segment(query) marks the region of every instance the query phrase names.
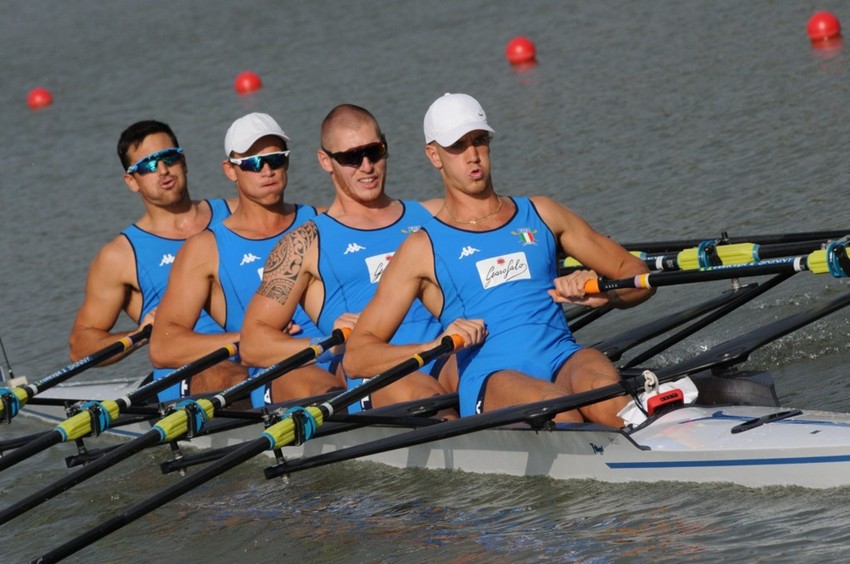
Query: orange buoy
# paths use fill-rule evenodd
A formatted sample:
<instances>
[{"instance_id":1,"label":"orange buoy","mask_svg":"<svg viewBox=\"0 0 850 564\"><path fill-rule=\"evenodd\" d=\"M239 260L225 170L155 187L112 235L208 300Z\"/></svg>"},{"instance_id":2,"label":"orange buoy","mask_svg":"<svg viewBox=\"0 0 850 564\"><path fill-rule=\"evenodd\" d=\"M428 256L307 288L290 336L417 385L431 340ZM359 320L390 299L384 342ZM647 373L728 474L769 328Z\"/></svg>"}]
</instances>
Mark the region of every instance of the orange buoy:
<instances>
[{"instance_id":1,"label":"orange buoy","mask_svg":"<svg viewBox=\"0 0 850 564\"><path fill-rule=\"evenodd\" d=\"M525 37L520 36L512 39L508 42L505 52L506 57L510 64L516 65L534 62L536 58L536 47L532 41Z\"/></svg>"},{"instance_id":2,"label":"orange buoy","mask_svg":"<svg viewBox=\"0 0 850 564\"><path fill-rule=\"evenodd\" d=\"M808 21L807 32L809 37L812 42L826 41L837 38L841 36L839 20L834 14L824 11L814 13Z\"/></svg>"},{"instance_id":3,"label":"orange buoy","mask_svg":"<svg viewBox=\"0 0 850 564\"><path fill-rule=\"evenodd\" d=\"M53 102L52 94L45 88L38 87L33 89L28 93L27 100L27 105L34 110L39 110L52 104Z\"/></svg>"},{"instance_id":4,"label":"orange buoy","mask_svg":"<svg viewBox=\"0 0 850 564\"><path fill-rule=\"evenodd\" d=\"M259 76L255 73L248 71L238 74L234 82L234 89L240 94L246 94L262 88L262 82Z\"/></svg>"}]
</instances>

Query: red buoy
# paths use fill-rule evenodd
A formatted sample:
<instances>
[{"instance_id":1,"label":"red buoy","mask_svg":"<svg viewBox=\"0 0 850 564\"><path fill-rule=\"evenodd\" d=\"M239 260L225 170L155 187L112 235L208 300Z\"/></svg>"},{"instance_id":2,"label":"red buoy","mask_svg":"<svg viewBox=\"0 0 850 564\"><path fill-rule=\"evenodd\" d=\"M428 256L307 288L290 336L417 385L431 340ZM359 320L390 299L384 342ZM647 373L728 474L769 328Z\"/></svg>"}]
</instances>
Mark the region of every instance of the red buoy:
<instances>
[{"instance_id":1,"label":"red buoy","mask_svg":"<svg viewBox=\"0 0 850 564\"><path fill-rule=\"evenodd\" d=\"M246 94L262 88L262 82L259 76L255 73L248 71L238 74L234 82L234 89L240 94Z\"/></svg>"},{"instance_id":2,"label":"red buoy","mask_svg":"<svg viewBox=\"0 0 850 564\"><path fill-rule=\"evenodd\" d=\"M34 110L39 110L52 104L53 102L52 94L45 88L38 87L33 89L28 93L27 100L27 105Z\"/></svg>"},{"instance_id":3,"label":"red buoy","mask_svg":"<svg viewBox=\"0 0 850 564\"><path fill-rule=\"evenodd\" d=\"M812 42L826 41L841 37L840 23L837 17L830 12L822 11L814 13L808 21L807 32L809 37Z\"/></svg>"},{"instance_id":4,"label":"red buoy","mask_svg":"<svg viewBox=\"0 0 850 564\"><path fill-rule=\"evenodd\" d=\"M536 48L533 42L527 38L519 36L512 39L508 42L505 52L506 57L510 64L516 65L534 62L536 57Z\"/></svg>"}]
</instances>

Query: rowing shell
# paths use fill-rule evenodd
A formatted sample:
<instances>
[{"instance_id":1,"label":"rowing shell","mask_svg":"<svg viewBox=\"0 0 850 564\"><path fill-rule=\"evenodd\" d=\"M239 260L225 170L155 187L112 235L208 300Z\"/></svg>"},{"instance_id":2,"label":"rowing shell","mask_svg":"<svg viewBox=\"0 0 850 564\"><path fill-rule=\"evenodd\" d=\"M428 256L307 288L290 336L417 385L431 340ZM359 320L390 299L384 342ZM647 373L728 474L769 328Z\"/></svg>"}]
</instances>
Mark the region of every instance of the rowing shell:
<instances>
[{"instance_id":1,"label":"rowing shell","mask_svg":"<svg viewBox=\"0 0 850 564\"><path fill-rule=\"evenodd\" d=\"M635 429L614 429L594 424L559 424L537 429L521 424L483 430L403 448L371 454L362 458L400 468L447 469L478 473L497 473L518 476L547 476L557 479L593 479L607 482L658 481L734 483L752 487L793 485L811 488L850 486L850 414L788 409L773 406L691 405L668 410ZM376 424L335 433L331 424L324 433L299 446L285 447L282 454L297 467L299 458L315 456L409 432L413 427ZM258 425L193 438L190 443L197 448L218 448L257 438L261 431ZM95 385L57 387L50 396L106 398L117 397L133 386L110 383ZM28 405L23 412L55 422L64 419L63 409L54 406ZM151 428L144 422L109 431L125 436L138 436Z\"/></svg>"}]
</instances>

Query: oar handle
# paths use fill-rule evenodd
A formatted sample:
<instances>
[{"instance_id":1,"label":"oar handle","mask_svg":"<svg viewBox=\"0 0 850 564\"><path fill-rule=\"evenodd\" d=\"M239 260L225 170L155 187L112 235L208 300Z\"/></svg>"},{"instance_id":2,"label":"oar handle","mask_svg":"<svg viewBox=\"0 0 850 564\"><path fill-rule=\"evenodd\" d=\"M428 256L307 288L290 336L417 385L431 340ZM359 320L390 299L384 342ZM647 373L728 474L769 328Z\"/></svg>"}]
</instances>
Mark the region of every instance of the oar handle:
<instances>
[{"instance_id":1,"label":"oar handle","mask_svg":"<svg viewBox=\"0 0 850 564\"><path fill-rule=\"evenodd\" d=\"M237 354L238 350L238 341L224 346L175 370L163 378L151 382L135 390L122 399L125 404L123 407L129 407L132 403L152 396L178 382L195 375L204 370Z\"/></svg>"},{"instance_id":2,"label":"oar handle","mask_svg":"<svg viewBox=\"0 0 850 564\"><path fill-rule=\"evenodd\" d=\"M310 346L276 364L269 367L250 378L239 383L226 390L214 395L213 402L218 398L226 405L249 395L251 391L268 383L286 373L302 366L308 362L317 358L325 351L345 343L352 331L349 327L334 329L329 337Z\"/></svg>"},{"instance_id":3,"label":"oar handle","mask_svg":"<svg viewBox=\"0 0 850 564\"><path fill-rule=\"evenodd\" d=\"M418 353L392 368L335 397L325 404L332 409L327 416L354 403L378 390L391 384L406 375L420 368L432 360L444 354L450 353L463 347L465 341L458 335L446 335L441 340L439 344L432 348Z\"/></svg>"},{"instance_id":4,"label":"oar handle","mask_svg":"<svg viewBox=\"0 0 850 564\"><path fill-rule=\"evenodd\" d=\"M80 360L65 367L56 372L45 377L25 387L32 389L33 393L30 397L64 381L90 367L98 364L111 357L126 351L150 337L153 325L147 324L138 332L128 335Z\"/></svg>"}]
</instances>

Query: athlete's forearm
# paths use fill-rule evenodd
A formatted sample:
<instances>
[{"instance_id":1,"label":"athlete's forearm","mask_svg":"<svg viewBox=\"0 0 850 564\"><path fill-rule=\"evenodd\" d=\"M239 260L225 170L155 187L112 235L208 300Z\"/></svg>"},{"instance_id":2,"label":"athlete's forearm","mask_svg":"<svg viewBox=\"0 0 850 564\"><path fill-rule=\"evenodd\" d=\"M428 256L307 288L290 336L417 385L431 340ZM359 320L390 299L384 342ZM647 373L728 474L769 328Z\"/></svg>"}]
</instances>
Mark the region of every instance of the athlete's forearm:
<instances>
[{"instance_id":1,"label":"athlete's forearm","mask_svg":"<svg viewBox=\"0 0 850 564\"><path fill-rule=\"evenodd\" d=\"M369 334L359 334L355 331L347 343L343 359L343 368L347 377L352 378L368 378L373 377L401 363L414 355L439 344L439 339L429 342L416 344L396 345L389 344Z\"/></svg>"},{"instance_id":2,"label":"athlete's forearm","mask_svg":"<svg viewBox=\"0 0 850 564\"><path fill-rule=\"evenodd\" d=\"M100 329L83 327L75 327L69 338L69 358L75 362L111 345L121 339L138 332L141 328L120 332L111 332ZM124 352L113 356L100 363L98 366L106 366L117 362L130 354L146 342L142 341Z\"/></svg>"},{"instance_id":3,"label":"athlete's forearm","mask_svg":"<svg viewBox=\"0 0 850 564\"><path fill-rule=\"evenodd\" d=\"M217 333L211 334L197 333L191 329L184 328L173 323L163 323L160 319L154 327L151 338L149 352L151 362L155 368L177 368L193 361L217 349L238 341L239 333Z\"/></svg>"},{"instance_id":4,"label":"athlete's forearm","mask_svg":"<svg viewBox=\"0 0 850 564\"><path fill-rule=\"evenodd\" d=\"M312 340L308 337L292 336L283 331L261 323L250 324L244 324L240 339L240 356L244 365L255 367L267 367L277 363L303 350L311 345Z\"/></svg>"}]
</instances>

